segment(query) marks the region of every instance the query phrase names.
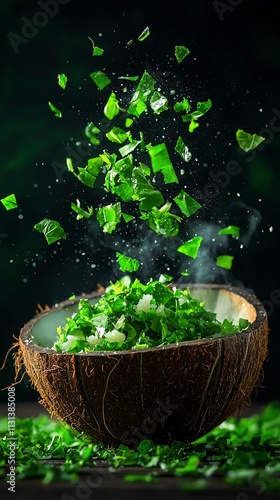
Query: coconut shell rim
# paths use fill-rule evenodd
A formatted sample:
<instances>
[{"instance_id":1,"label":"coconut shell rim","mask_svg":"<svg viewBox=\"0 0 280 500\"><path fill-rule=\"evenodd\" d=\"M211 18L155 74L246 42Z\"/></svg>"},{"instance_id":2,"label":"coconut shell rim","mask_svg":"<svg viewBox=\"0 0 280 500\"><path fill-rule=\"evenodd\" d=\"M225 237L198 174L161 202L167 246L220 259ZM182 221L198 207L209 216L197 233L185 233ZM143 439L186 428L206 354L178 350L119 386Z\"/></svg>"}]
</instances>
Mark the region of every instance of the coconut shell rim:
<instances>
[{"instance_id":1,"label":"coconut shell rim","mask_svg":"<svg viewBox=\"0 0 280 500\"><path fill-rule=\"evenodd\" d=\"M20 331L20 339L28 349L41 353L62 356L87 356L91 357L100 356L119 356L164 350L184 347L194 345L203 345L212 343L216 341L223 341L227 338L243 335L247 335L259 328L267 319L267 311L261 302L254 293L248 291L240 287L222 284L215 284L203 283L195 284L173 283L179 289L191 288L212 289L217 290L222 289L244 298L247 302L255 308L256 314L256 319L244 330L223 336L189 340L181 342L168 344L163 346L151 347L139 350L135 349L115 351L104 351L82 352L77 353L59 352L49 348L38 345L32 342L31 334L33 326L45 316L65 308L77 304L83 298L90 299L100 297L103 292L94 291L94 292L81 294L73 299L67 299L56 304L46 311L41 312L25 324Z\"/></svg>"}]
</instances>

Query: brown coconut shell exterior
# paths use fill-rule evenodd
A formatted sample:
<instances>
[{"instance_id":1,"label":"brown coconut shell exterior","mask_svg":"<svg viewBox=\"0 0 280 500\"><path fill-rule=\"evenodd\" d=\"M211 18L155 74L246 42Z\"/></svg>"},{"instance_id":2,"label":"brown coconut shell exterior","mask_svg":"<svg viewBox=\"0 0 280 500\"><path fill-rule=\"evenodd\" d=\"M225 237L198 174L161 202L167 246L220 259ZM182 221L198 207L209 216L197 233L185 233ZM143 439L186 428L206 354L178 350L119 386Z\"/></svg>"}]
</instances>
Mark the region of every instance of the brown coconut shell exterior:
<instances>
[{"instance_id":1,"label":"brown coconut shell exterior","mask_svg":"<svg viewBox=\"0 0 280 500\"><path fill-rule=\"evenodd\" d=\"M184 342L163 347L138 351L122 351L111 353L93 353L65 354L31 344L30 334L34 325L43 315L50 314L54 308L40 314L24 326L19 335L19 356L22 360L33 385L40 395L42 404L53 417L70 425L73 429L86 434L95 441L111 446L121 444L135 446L143 439L151 439L157 443L169 443L173 440L191 442L207 433L233 414L244 402L248 402L253 389L258 386L268 351L268 330L267 315L263 306L254 295L240 289L223 285L194 285L227 290L250 303L256 312L256 319L247 330L233 335L208 339ZM66 301L59 304L59 308L68 307L70 302ZM93 293L84 297L96 297L101 294Z\"/></svg>"}]
</instances>

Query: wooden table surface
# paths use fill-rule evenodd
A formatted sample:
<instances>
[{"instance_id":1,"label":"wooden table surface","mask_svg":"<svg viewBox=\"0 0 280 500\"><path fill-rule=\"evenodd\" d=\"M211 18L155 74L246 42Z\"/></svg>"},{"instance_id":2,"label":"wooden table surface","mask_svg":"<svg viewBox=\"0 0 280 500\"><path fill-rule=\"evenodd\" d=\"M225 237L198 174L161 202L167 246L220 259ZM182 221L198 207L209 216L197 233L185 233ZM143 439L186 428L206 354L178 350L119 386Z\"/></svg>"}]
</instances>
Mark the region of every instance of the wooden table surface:
<instances>
[{"instance_id":1,"label":"wooden table surface","mask_svg":"<svg viewBox=\"0 0 280 500\"><path fill-rule=\"evenodd\" d=\"M16 482L15 493L9 492L5 477L0 479L0 499L4 500L13 498L23 500L97 500L101 499L112 500L163 500L167 499L176 500L193 500L197 499L222 500L280 500L280 491L275 493L262 491L259 486L250 487L237 485L228 485L223 481L223 477L220 473L210 478L207 489L199 492L191 492L183 490L186 477L176 477L164 472L159 468L144 469L140 467L123 467L112 471L106 462L100 460L95 467L85 467L81 469L78 482L56 481L46 485L36 478L30 478L22 480ZM35 417L41 413L46 413L43 407L37 403L17 403L16 414L18 418ZM128 483L123 479L126 474L145 474L155 470L158 474L154 483L148 483L136 482ZM249 415L261 410L260 406L253 406L245 411L242 416ZM5 404L0 404L0 415L5 416L7 408ZM48 463L59 463L52 461Z\"/></svg>"}]
</instances>

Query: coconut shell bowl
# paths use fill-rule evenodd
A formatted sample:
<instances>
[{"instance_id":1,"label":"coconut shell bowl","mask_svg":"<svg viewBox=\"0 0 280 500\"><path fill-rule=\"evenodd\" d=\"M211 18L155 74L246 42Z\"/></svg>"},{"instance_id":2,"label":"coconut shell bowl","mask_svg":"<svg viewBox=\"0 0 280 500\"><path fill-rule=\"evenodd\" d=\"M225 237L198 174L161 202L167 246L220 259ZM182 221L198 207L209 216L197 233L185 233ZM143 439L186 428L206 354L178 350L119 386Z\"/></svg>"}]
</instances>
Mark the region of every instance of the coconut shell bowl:
<instances>
[{"instance_id":1,"label":"coconut shell bowl","mask_svg":"<svg viewBox=\"0 0 280 500\"><path fill-rule=\"evenodd\" d=\"M113 352L97 352L72 354L55 352L51 347L57 338L56 327L64 323L67 318L77 311L78 297L74 300L61 302L45 312L41 312L22 328L19 338L18 362L24 365L33 387L40 394L40 401L52 417L71 426L73 430L86 434L95 442L101 442L109 446L121 444L132 446L141 439L149 438L157 443L170 443L174 440L185 442L191 442L204 435L227 419L246 404L250 404L252 392L260 383L268 347L268 331L267 314L263 306L256 296L240 288L214 284L188 285L194 297L205 303L205 308L216 313L220 321L226 318L237 323L240 317L248 319L251 324L248 328L236 334L199 340L182 342L161 347ZM82 296L94 301L98 300L100 292ZM179 283L178 288L186 287Z\"/></svg>"}]
</instances>

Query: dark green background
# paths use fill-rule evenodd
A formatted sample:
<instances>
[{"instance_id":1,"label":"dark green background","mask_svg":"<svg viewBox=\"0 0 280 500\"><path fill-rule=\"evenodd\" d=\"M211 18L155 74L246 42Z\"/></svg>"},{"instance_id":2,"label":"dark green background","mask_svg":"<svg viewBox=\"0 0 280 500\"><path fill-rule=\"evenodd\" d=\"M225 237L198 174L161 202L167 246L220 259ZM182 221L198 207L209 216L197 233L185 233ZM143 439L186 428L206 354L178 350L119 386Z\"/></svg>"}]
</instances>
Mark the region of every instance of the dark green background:
<instances>
[{"instance_id":1,"label":"dark green background","mask_svg":"<svg viewBox=\"0 0 280 500\"><path fill-rule=\"evenodd\" d=\"M84 138L83 130L87 122L100 120L100 96L89 76L92 71L103 69L109 74L140 74L145 69L156 77L163 89L173 87L195 101L213 99L213 108L193 135L188 135L188 144L193 154L191 162L186 166L187 190L202 189L210 182L209 171L222 171L229 160L235 159L242 168L242 173L234 178L200 212L197 224L209 239L219 222L240 225L245 236L243 250L233 246L235 257L232 272L213 274L209 266L214 256L211 249L203 253L205 260L198 263L198 271L190 262L191 280L229 282L254 292L267 306L271 331L268 360L265 364L264 386L255 397L261 401L279 399L279 366L280 346L278 329L280 312L279 243L279 186L280 122L279 64L280 43L277 2L251 1L231 2L235 7L225 8L230 2L220 2L220 15L215 8L215 2L198 0L173 3L167 5L138 2L126 7L120 2L88 2L73 0L59 7L59 12L26 43L20 43L16 54L7 36L12 32L22 37L23 16L30 21L42 8L34 1L6 0L1 2L1 172L0 199L13 192L17 197L19 209L8 212L0 205L1 349L1 362L23 325L33 317L38 304L50 306L74 294L96 290L97 283L105 284L121 275L115 264L115 250L125 251L122 239L131 246L134 257L143 243L145 265L141 267L140 277L157 276L168 261L177 278L178 262L172 263L172 242L166 240L167 251L152 245L149 232L139 228L139 234L127 234L124 229L117 233L118 247L114 248L114 238L98 234L94 225L77 221L69 209L70 203L78 197L85 203L94 204L102 199L102 191L93 194L79 186L68 173L56 174L54 162L65 164L66 146ZM240 155L235 140L235 133L238 128L254 133L266 128L268 138L253 160L250 155ZM45 217L59 220L69 235L67 241L48 246L43 236L31 228ZM186 45L192 52L181 65L170 62L175 45ZM0 374L3 388L14 380L12 352ZM37 394L28 386L27 379L17 386L17 400L37 399ZM127 49L126 44L129 39L135 40L146 26L150 27L151 36ZM103 59L92 58L89 37L105 50ZM70 81L64 93L57 85L57 74L65 72ZM55 118L48 107L50 100L63 111L63 119ZM273 109L279 111L275 124L279 131L270 132L271 119L276 115ZM168 140L175 134L170 123L165 133ZM144 133L152 128L148 121L143 126ZM185 229L185 234L192 234L193 224ZM163 133L152 130L157 140Z\"/></svg>"}]
</instances>

